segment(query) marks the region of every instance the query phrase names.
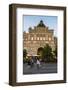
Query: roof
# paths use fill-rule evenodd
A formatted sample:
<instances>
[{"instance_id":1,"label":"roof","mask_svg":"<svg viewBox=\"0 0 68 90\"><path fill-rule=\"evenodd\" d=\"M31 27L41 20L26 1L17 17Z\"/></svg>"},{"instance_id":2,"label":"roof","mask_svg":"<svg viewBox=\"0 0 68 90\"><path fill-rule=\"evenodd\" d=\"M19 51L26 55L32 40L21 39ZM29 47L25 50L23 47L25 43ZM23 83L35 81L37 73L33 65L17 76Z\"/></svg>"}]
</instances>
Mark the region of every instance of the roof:
<instances>
[{"instance_id":1,"label":"roof","mask_svg":"<svg viewBox=\"0 0 68 90\"><path fill-rule=\"evenodd\" d=\"M38 27L45 27L45 25L41 19L39 23L37 26Z\"/></svg>"}]
</instances>

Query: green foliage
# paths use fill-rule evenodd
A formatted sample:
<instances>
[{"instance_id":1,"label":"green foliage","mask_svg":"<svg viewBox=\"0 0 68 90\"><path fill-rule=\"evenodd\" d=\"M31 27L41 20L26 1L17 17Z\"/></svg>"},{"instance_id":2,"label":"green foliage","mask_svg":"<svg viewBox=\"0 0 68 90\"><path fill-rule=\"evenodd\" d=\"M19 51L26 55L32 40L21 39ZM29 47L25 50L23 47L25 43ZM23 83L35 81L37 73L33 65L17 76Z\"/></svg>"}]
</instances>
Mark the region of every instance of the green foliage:
<instances>
[{"instance_id":1,"label":"green foliage","mask_svg":"<svg viewBox=\"0 0 68 90\"><path fill-rule=\"evenodd\" d=\"M42 56L45 61L49 61L48 62L53 60L52 48L47 44L43 49L43 53Z\"/></svg>"},{"instance_id":2,"label":"green foliage","mask_svg":"<svg viewBox=\"0 0 68 90\"><path fill-rule=\"evenodd\" d=\"M27 54L27 50L25 48L23 51L23 57L26 58Z\"/></svg>"},{"instance_id":3,"label":"green foliage","mask_svg":"<svg viewBox=\"0 0 68 90\"><path fill-rule=\"evenodd\" d=\"M50 47L47 43L46 46L42 47L44 48L41 47L39 48L37 54L40 55L40 59L42 59L42 61L47 62L56 62L57 60L57 45L54 51L52 51L51 45Z\"/></svg>"},{"instance_id":4,"label":"green foliage","mask_svg":"<svg viewBox=\"0 0 68 90\"><path fill-rule=\"evenodd\" d=\"M55 48L55 50L53 52L57 58L57 48Z\"/></svg>"},{"instance_id":5,"label":"green foliage","mask_svg":"<svg viewBox=\"0 0 68 90\"><path fill-rule=\"evenodd\" d=\"M27 50L25 49L23 49L23 62L26 63L27 61L27 57L26 59L27 54Z\"/></svg>"},{"instance_id":6,"label":"green foliage","mask_svg":"<svg viewBox=\"0 0 68 90\"><path fill-rule=\"evenodd\" d=\"M53 52L54 54L54 58L56 62L57 60L57 46Z\"/></svg>"}]
</instances>

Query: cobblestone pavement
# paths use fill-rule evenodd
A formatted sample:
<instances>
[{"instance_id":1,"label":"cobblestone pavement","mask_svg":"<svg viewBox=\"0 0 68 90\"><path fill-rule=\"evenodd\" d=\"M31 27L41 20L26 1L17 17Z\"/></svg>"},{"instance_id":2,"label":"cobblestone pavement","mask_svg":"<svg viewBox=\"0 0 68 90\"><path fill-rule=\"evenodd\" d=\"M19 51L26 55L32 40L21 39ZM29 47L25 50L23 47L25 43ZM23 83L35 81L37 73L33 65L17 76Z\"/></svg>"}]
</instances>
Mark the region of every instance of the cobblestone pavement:
<instances>
[{"instance_id":1,"label":"cobblestone pavement","mask_svg":"<svg viewBox=\"0 0 68 90\"><path fill-rule=\"evenodd\" d=\"M35 63L33 67L32 67L26 63L24 64L23 65L23 74L27 75L28 74L37 74L50 73L57 73L57 64L55 63L41 63L41 65L38 69L36 63Z\"/></svg>"}]
</instances>

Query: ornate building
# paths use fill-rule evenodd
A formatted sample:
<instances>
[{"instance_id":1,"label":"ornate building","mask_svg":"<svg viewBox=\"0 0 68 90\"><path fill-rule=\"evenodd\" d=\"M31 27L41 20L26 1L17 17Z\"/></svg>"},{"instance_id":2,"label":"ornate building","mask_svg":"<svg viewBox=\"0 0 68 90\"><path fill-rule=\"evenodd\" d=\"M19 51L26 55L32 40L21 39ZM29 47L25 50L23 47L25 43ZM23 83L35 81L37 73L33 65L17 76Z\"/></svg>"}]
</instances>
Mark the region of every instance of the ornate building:
<instances>
[{"instance_id":1,"label":"ornate building","mask_svg":"<svg viewBox=\"0 0 68 90\"><path fill-rule=\"evenodd\" d=\"M37 53L38 48L43 47L47 44L48 44L52 47L52 51L53 49L54 51L56 44L55 38L53 34L54 31L53 30L49 30L49 28L45 25L44 24L42 20L41 20L39 24L38 25L34 27L34 28L33 30L30 26L28 34L27 32L23 32L23 39L24 37L23 41L23 45L24 49L26 49L28 54L31 55L36 55Z\"/></svg>"}]
</instances>

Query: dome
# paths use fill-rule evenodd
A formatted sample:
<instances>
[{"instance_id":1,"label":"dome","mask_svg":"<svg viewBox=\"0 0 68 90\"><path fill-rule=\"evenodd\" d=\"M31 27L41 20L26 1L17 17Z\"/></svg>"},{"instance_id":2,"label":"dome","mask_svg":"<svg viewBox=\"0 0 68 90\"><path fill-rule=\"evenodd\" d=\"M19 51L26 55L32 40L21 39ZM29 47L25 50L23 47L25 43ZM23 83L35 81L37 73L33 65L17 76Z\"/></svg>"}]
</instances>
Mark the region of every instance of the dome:
<instances>
[{"instance_id":1,"label":"dome","mask_svg":"<svg viewBox=\"0 0 68 90\"><path fill-rule=\"evenodd\" d=\"M38 27L45 27L45 25L41 19L40 22L37 26Z\"/></svg>"}]
</instances>

